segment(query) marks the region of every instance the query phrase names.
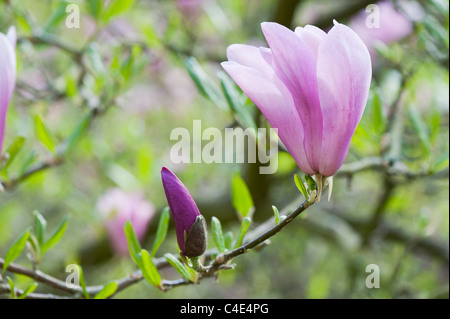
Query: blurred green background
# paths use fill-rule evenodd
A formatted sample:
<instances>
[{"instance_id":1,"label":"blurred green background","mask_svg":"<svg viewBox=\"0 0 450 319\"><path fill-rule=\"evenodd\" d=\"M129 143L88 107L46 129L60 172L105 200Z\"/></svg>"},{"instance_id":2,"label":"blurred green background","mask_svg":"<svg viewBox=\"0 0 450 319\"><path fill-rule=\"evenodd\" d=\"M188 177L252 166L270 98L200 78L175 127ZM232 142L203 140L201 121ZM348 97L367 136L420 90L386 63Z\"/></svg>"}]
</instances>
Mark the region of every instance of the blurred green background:
<instances>
[{"instance_id":1,"label":"blurred green background","mask_svg":"<svg viewBox=\"0 0 450 319\"><path fill-rule=\"evenodd\" d=\"M171 147L170 132L178 126L192 131L192 119L202 119L202 127L230 128L240 121L234 113L201 94L185 68L185 59L194 56L214 87L220 92L219 63L226 60L226 47L234 42L266 46L259 24L264 21L276 21L292 28L310 23L325 29L331 27L333 18L346 25L372 1L204 0L186 10L176 1L149 0L126 1L114 11L108 1L52 1L0 1L0 31L5 33L10 25L16 25L18 36L18 77L15 94L8 113L5 149L20 135L26 138L24 146L12 164L0 174L0 181L9 182L36 165L56 158L37 137L34 118L39 114L57 144L64 143L87 114L95 113L87 128L63 157L65 162L31 176L12 189L0 193L0 256L4 256L10 245L25 228L33 223L33 211L38 209L47 220L50 232L67 216L71 216L66 235L44 258L39 269L61 279L66 278L65 265L72 263L82 264L88 285L102 284L122 277L136 269L130 258L114 256L109 247L102 221L96 209L97 199L111 188L142 192L158 208L143 246L150 248L161 210L167 205L160 178L160 167L169 166L188 187L209 223L212 216L219 217L225 230L239 231L239 221L231 203L231 177L233 172L240 171L252 194L256 207L252 230L272 215L271 204L281 208L303 201L294 184L293 175L299 172L289 154L280 152L278 173L269 176L256 174L258 166L250 164L172 164L169 155ZM183 286L164 293L143 282L118 293L121 298L448 298L449 228L448 138L449 84L448 61L449 1L423 0L414 2L419 8L419 19L411 18L412 32L400 40L377 46L371 93L363 119L354 136L346 164L336 177L332 199L315 205L273 238L269 247L237 257L235 271L222 271L217 279L205 279L199 285ZM366 289L366 266L370 264L380 265L381 281L379 289ZM65 26L67 5L72 3L80 7L80 28L69 29ZM172 220L169 233L158 255L178 252ZM383 165L369 165L364 170L353 172L349 163L365 163L366 158L383 160ZM266 125L254 106L247 102L246 109L260 125ZM30 279L15 275L16 287L25 288ZM178 278L172 269L161 271L164 278ZM26 266L30 265L23 253L16 262ZM37 292L53 292L41 284Z\"/></svg>"}]
</instances>

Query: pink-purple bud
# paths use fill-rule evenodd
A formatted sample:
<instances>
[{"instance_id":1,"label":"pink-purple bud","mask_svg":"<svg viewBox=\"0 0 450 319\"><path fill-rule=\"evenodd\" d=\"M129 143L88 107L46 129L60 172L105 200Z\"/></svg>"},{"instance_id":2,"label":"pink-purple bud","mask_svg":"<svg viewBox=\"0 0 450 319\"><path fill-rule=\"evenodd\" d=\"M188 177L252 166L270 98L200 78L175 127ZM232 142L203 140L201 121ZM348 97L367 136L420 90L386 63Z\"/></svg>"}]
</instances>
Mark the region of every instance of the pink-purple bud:
<instances>
[{"instance_id":1,"label":"pink-purple bud","mask_svg":"<svg viewBox=\"0 0 450 319\"><path fill-rule=\"evenodd\" d=\"M199 211L195 202L187 189L177 176L168 169L163 166L161 173L162 181L167 200L174 219L178 244L181 251L186 257L196 257L202 255L206 249L207 245L207 233L205 220Z\"/></svg>"},{"instance_id":2,"label":"pink-purple bud","mask_svg":"<svg viewBox=\"0 0 450 319\"><path fill-rule=\"evenodd\" d=\"M9 103L11 99L15 85L16 77L16 57L15 53L16 41L16 31L14 27L10 27L6 35L0 32L0 159L2 154L3 144L5 132L6 117Z\"/></svg>"},{"instance_id":3,"label":"pink-purple bud","mask_svg":"<svg viewBox=\"0 0 450 319\"><path fill-rule=\"evenodd\" d=\"M153 204L145 200L141 194L131 194L119 189L111 189L97 200L97 209L103 220L103 224L105 228L113 250L119 255L128 256L128 244L124 230L125 223L129 220L139 240L142 241L155 212Z\"/></svg>"},{"instance_id":4,"label":"pink-purple bud","mask_svg":"<svg viewBox=\"0 0 450 319\"><path fill-rule=\"evenodd\" d=\"M327 33L314 26L297 27L294 32L279 24L264 22L261 27L270 48L260 48L247 45L233 44L227 50L228 61L221 64L224 68L245 93L259 108L273 127L278 129L278 135L303 172L309 175L319 174L326 177L334 175L343 163L348 152L351 139L364 111L368 96L372 71L370 55L365 45L355 32L346 26L336 22L333 28Z\"/></svg>"}]
</instances>

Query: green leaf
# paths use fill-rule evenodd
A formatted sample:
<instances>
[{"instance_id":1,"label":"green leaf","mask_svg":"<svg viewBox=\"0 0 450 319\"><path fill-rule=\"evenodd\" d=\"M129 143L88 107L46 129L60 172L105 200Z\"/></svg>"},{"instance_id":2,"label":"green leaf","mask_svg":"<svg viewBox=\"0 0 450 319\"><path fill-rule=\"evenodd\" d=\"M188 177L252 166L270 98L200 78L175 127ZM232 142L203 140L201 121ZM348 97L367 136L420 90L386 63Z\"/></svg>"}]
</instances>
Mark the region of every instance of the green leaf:
<instances>
[{"instance_id":1,"label":"green leaf","mask_svg":"<svg viewBox=\"0 0 450 319\"><path fill-rule=\"evenodd\" d=\"M161 287L161 278L157 268L154 264L150 255L147 250L143 249L142 251L141 249L141 265L140 269L141 269L144 277L149 283L159 288Z\"/></svg>"},{"instance_id":2,"label":"green leaf","mask_svg":"<svg viewBox=\"0 0 450 319\"><path fill-rule=\"evenodd\" d=\"M375 91L372 101L373 113L373 131L376 133L380 133L384 131L386 124L386 117L383 112L383 105L382 100L378 91Z\"/></svg>"},{"instance_id":3,"label":"green leaf","mask_svg":"<svg viewBox=\"0 0 450 319\"><path fill-rule=\"evenodd\" d=\"M250 110L246 105L241 93L238 89L236 85L226 73L221 70L218 74L221 83L221 87L224 95L230 107L238 116L239 121L245 127L254 129L255 133L257 130L257 126L253 118L253 116Z\"/></svg>"},{"instance_id":4,"label":"green leaf","mask_svg":"<svg viewBox=\"0 0 450 319\"><path fill-rule=\"evenodd\" d=\"M85 113L77 124L74 129L70 135L67 139L66 144L64 151L64 155L65 154L69 153L81 138L89 125L90 121L92 117L92 111L88 111L90 112Z\"/></svg>"},{"instance_id":5,"label":"green leaf","mask_svg":"<svg viewBox=\"0 0 450 319\"><path fill-rule=\"evenodd\" d=\"M39 212L40 211L35 210L33 213L34 217L34 234L39 244L41 248L45 242L45 235L47 223L45 219Z\"/></svg>"},{"instance_id":6,"label":"green leaf","mask_svg":"<svg viewBox=\"0 0 450 319\"><path fill-rule=\"evenodd\" d=\"M78 94L78 89L76 81L70 74L67 74L65 77L66 85L65 90L66 94L69 98L73 98L77 96Z\"/></svg>"},{"instance_id":7,"label":"green leaf","mask_svg":"<svg viewBox=\"0 0 450 319\"><path fill-rule=\"evenodd\" d=\"M432 169L433 172L438 172L443 170L449 166L449 153L448 151L438 157L433 166Z\"/></svg>"},{"instance_id":8,"label":"green leaf","mask_svg":"<svg viewBox=\"0 0 450 319\"><path fill-rule=\"evenodd\" d=\"M278 208L276 206L272 205L272 207L274 214L275 219L275 223L277 226L280 222L280 214Z\"/></svg>"},{"instance_id":9,"label":"green leaf","mask_svg":"<svg viewBox=\"0 0 450 319\"><path fill-rule=\"evenodd\" d=\"M29 167L36 161L37 157L36 152L33 150L27 154L25 158L22 162L19 169L18 170L18 174L19 176L24 174Z\"/></svg>"},{"instance_id":10,"label":"green leaf","mask_svg":"<svg viewBox=\"0 0 450 319\"><path fill-rule=\"evenodd\" d=\"M305 174L304 177L306 182L308 186L308 190L313 191L311 190L316 190L317 188L315 180L310 176Z\"/></svg>"},{"instance_id":11,"label":"green leaf","mask_svg":"<svg viewBox=\"0 0 450 319\"><path fill-rule=\"evenodd\" d=\"M59 242L65 233L66 230L68 225L69 217L70 216L66 216L55 231L46 242L42 245L41 252L41 256L47 251Z\"/></svg>"},{"instance_id":12,"label":"green leaf","mask_svg":"<svg viewBox=\"0 0 450 319\"><path fill-rule=\"evenodd\" d=\"M127 10L133 5L134 1L135 0L112 0L114 1L110 1L108 5L104 8L101 16L101 20L104 22L108 22L109 20L115 16L123 13Z\"/></svg>"},{"instance_id":13,"label":"green leaf","mask_svg":"<svg viewBox=\"0 0 450 319\"><path fill-rule=\"evenodd\" d=\"M5 155L7 155L7 159L3 166L4 167L0 169L1 170L7 171L8 168L12 163L22 148L26 140L24 137L18 136L20 137L16 137L12 144L9 147L5 152Z\"/></svg>"},{"instance_id":14,"label":"green leaf","mask_svg":"<svg viewBox=\"0 0 450 319\"><path fill-rule=\"evenodd\" d=\"M244 240L244 238L248 230L251 223L251 219L248 217L244 217L242 221L239 233L235 243L234 248L237 248L241 246Z\"/></svg>"},{"instance_id":15,"label":"green leaf","mask_svg":"<svg viewBox=\"0 0 450 319\"><path fill-rule=\"evenodd\" d=\"M162 211L161 216L159 222L158 227L151 251L151 257L155 256L160 246L164 240L166 236L168 230L170 218L170 209L171 208L167 207Z\"/></svg>"},{"instance_id":16,"label":"green leaf","mask_svg":"<svg viewBox=\"0 0 450 319\"><path fill-rule=\"evenodd\" d=\"M38 286L38 283L34 282L30 284L17 299L25 299L29 294L33 293Z\"/></svg>"},{"instance_id":17,"label":"green leaf","mask_svg":"<svg viewBox=\"0 0 450 319\"><path fill-rule=\"evenodd\" d=\"M35 119L35 125L37 136L40 141L50 152L55 153L56 153L56 143L54 139L50 133L45 126L40 116L36 114Z\"/></svg>"},{"instance_id":18,"label":"green leaf","mask_svg":"<svg viewBox=\"0 0 450 319\"><path fill-rule=\"evenodd\" d=\"M296 174L294 176L295 183L298 189L304 196L307 201L309 198L306 188L300 176Z\"/></svg>"},{"instance_id":19,"label":"green leaf","mask_svg":"<svg viewBox=\"0 0 450 319\"><path fill-rule=\"evenodd\" d=\"M87 0L85 2L87 6L87 10L91 16L97 20L100 16L102 9L104 0Z\"/></svg>"},{"instance_id":20,"label":"green leaf","mask_svg":"<svg viewBox=\"0 0 450 319\"><path fill-rule=\"evenodd\" d=\"M116 282L113 282L106 284L102 290L97 294L95 296L93 299L106 299L110 297L115 294L118 288L118 284Z\"/></svg>"},{"instance_id":21,"label":"green leaf","mask_svg":"<svg viewBox=\"0 0 450 319\"><path fill-rule=\"evenodd\" d=\"M107 72L101 55L99 51L100 49L97 43L90 43L87 47L86 52L90 62L91 67L94 72L96 77L102 79L100 80L104 80L106 76Z\"/></svg>"},{"instance_id":22,"label":"green leaf","mask_svg":"<svg viewBox=\"0 0 450 319\"><path fill-rule=\"evenodd\" d=\"M414 128L423 146L427 153L428 154L430 153L431 149L431 145L429 133L428 129L416 107L411 106L408 110L409 111L409 115Z\"/></svg>"},{"instance_id":23,"label":"green leaf","mask_svg":"<svg viewBox=\"0 0 450 319\"><path fill-rule=\"evenodd\" d=\"M231 250L233 249L234 237L233 233L230 231L229 231L225 233L224 237L224 241L226 249Z\"/></svg>"},{"instance_id":24,"label":"green leaf","mask_svg":"<svg viewBox=\"0 0 450 319\"><path fill-rule=\"evenodd\" d=\"M45 23L43 28L45 32L48 32L55 28L59 22L60 23L66 16L66 7L70 4L67 0L63 0L58 2L60 3L52 10L52 12L49 17Z\"/></svg>"},{"instance_id":25,"label":"green leaf","mask_svg":"<svg viewBox=\"0 0 450 319\"><path fill-rule=\"evenodd\" d=\"M124 231L127 239L130 255L132 259L139 268L140 265L140 261L138 255L139 254L141 253L142 249L138 239L132 225L130 221L125 222Z\"/></svg>"},{"instance_id":26,"label":"green leaf","mask_svg":"<svg viewBox=\"0 0 450 319\"><path fill-rule=\"evenodd\" d=\"M196 85L202 95L209 99L213 102L220 108L225 111L229 111L228 110L227 104L223 96L212 80L208 76L198 62L194 57L190 57L185 60L185 66L190 76Z\"/></svg>"},{"instance_id":27,"label":"green leaf","mask_svg":"<svg viewBox=\"0 0 450 319\"><path fill-rule=\"evenodd\" d=\"M221 253L225 252L225 242L224 238L221 224L219 219L215 217L212 217L211 222L211 226L213 238L215 244L219 252Z\"/></svg>"},{"instance_id":28,"label":"green leaf","mask_svg":"<svg viewBox=\"0 0 450 319\"><path fill-rule=\"evenodd\" d=\"M90 296L87 291L87 287L83 271L82 267L80 265L76 265L78 268L79 279L80 285L82 289L84 298L86 299L90 299Z\"/></svg>"},{"instance_id":29,"label":"green leaf","mask_svg":"<svg viewBox=\"0 0 450 319\"><path fill-rule=\"evenodd\" d=\"M17 299L17 296L16 295L14 283L10 277L7 277L7 278L9 285L10 289L11 299Z\"/></svg>"},{"instance_id":30,"label":"green leaf","mask_svg":"<svg viewBox=\"0 0 450 319\"><path fill-rule=\"evenodd\" d=\"M240 177L239 173L235 173L233 177L232 184L232 202L234 207L238 213L241 220L245 217L252 217L254 210L254 204L250 193L246 184L242 178Z\"/></svg>"},{"instance_id":31,"label":"green leaf","mask_svg":"<svg viewBox=\"0 0 450 319\"><path fill-rule=\"evenodd\" d=\"M177 258L173 255L167 252L164 256L167 261L171 264L180 275L189 280L195 282L194 278L192 278L192 273L188 271L188 268Z\"/></svg>"},{"instance_id":32,"label":"green leaf","mask_svg":"<svg viewBox=\"0 0 450 319\"><path fill-rule=\"evenodd\" d=\"M30 236L30 232L31 231L27 230L25 232L21 234L17 240L12 244L5 256L2 274L3 276L8 267L22 252L23 251Z\"/></svg>"},{"instance_id":33,"label":"green leaf","mask_svg":"<svg viewBox=\"0 0 450 319\"><path fill-rule=\"evenodd\" d=\"M328 297L330 288L330 284L329 277L326 276L322 274L318 273L311 277L308 284L306 294L307 292L307 297L310 299L324 299Z\"/></svg>"}]
</instances>

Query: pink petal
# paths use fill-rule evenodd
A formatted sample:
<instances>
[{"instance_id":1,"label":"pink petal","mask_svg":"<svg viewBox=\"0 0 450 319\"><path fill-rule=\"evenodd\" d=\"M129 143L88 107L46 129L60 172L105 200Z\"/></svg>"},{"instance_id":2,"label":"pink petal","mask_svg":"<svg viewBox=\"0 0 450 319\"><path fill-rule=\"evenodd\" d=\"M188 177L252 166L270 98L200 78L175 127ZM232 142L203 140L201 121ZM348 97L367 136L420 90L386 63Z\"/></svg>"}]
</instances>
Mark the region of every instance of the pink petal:
<instances>
[{"instance_id":1,"label":"pink petal","mask_svg":"<svg viewBox=\"0 0 450 319\"><path fill-rule=\"evenodd\" d=\"M266 22L261 24L263 32L270 47L273 55L273 64L277 75L291 93L295 106L303 125L305 138L304 145L308 161L312 169L317 171L320 157L320 152L322 140L322 112L320 106L317 83L316 66L316 59L306 44L292 31L283 26L276 23L268 23Z\"/></svg>"},{"instance_id":2,"label":"pink petal","mask_svg":"<svg viewBox=\"0 0 450 319\"><path fill-rule=\"evenodd\" d=\"M10 102L15 84L16 70L16 58L13 46L11 45L10 41L4 34L0 33L0 156L1 156L3 144L6 116L9 102Z\"/></svg>"},{"instance_id":3,"label":"pink petal","mask_svg":"<svg viewBox=\"0 0 450 319\"><path fill-rule=\"evenodd\" d=\"M273 128L277 128L279 137L296 161L302 171L308 174L314 174L315 172L308 163L303 145L303 140L304 136L302 124L294 106L290 93L287 89L275 75L271 79L256 70L233 62L223 62L222 66L244 92L258 107L267 119Z\"/></svg>"},{"instance_id":4,"label":"pink petal","mask_svg":"<svg viewBox=\"0 0 450 319\"><path fill-rule=\"evenodd\" d=\"M326 33L322 30L314 26L310 25L307 25L303 28L298 26L295 30L295 34L300 37L301 40L307 45L311 52L317 60L318 53L318 49L323 40L326 38Z\"/></svg>"},{"instance_id":5,"label":"pink petal","mask_svg":"<svg viewBox=\"0 0 450 319\"><path fill-rule=\"evenodd\" d=\"M261 53L262 48L258 48L254 46L242 44L231 44L227 49L227 56L228 60L247 67L257 70L263 74L271 77L274 72L271 65L269 64ZM270 53L270 49L265 49L268 50Z\"/></svg>"},{"instance_id":6,"label":"pink petal","mask_svg":"<svg viewBox=\"0 0 450 319\"><path fill-rule=\"evenodd\" d=\"M368 50L358 35L345 25L336 24L330 31L319 48L317 73L319 93L323 116L323 136L319 172L325 176L331 176L340 168L348 152L351 138L361 118L366 105L371 79L371 62Z\"/></svg>"},{"instance_id":7,"label":"pink petal","mask_svg":"<svg viewBox=\"0 0 450 319\"><path fill-rule=\"evenodd\" d=\"M14 49L16 46L17 40L17 36L15 27L13 26L11 26L8 30L7 35L6 35L10 42Z\"/></svg>"}]
</instances>

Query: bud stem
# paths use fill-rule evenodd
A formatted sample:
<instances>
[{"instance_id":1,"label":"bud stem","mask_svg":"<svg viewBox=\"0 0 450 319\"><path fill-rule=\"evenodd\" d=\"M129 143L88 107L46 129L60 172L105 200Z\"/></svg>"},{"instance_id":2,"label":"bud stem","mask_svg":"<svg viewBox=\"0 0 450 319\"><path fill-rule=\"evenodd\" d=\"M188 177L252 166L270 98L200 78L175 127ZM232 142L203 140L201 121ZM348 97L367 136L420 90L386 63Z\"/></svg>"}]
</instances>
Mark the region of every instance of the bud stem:
<instances>
[{"instance_id":1,"label":"bud stem","mask_svg":"<svg viewBox=\"0 0 450 319\"><path fill-rule=\"evenodd\" d=\"M201 272L205 272L206 269L202 264L199 257L191 257L190 260L192 264L192 268L198 272L203 273Z\"/></svg>"}]
</instances>

